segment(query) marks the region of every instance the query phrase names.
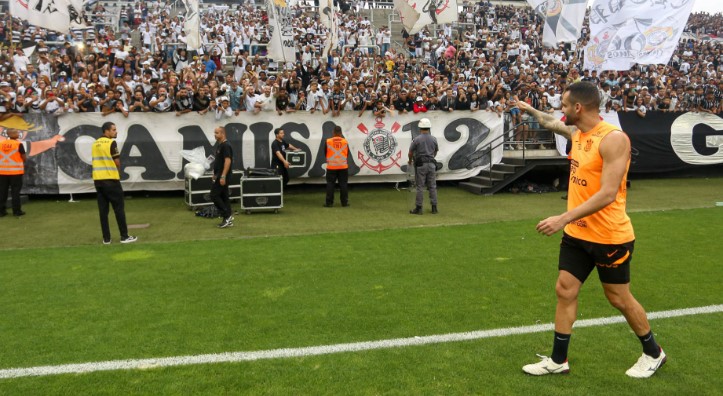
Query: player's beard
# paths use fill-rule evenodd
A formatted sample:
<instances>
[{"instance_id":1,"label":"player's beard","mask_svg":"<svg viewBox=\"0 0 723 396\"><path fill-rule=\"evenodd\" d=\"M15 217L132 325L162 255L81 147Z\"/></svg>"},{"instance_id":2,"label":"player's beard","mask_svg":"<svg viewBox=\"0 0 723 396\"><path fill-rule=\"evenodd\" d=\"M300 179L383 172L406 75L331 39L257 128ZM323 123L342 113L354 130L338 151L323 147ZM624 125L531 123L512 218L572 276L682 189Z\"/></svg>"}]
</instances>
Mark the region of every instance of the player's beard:
<instances>
[{"instance_id":1,"label":"player's beard","mask_svg":"<svg viewBox=\"0 0 723 396\"><path fill-rule=\"evenodd\" d=\"M565 122L564 120L565 125L571 126L575 126L577 121L577 118L575 114L569 114L565 113Z\"/></svg>"}]
</instances>

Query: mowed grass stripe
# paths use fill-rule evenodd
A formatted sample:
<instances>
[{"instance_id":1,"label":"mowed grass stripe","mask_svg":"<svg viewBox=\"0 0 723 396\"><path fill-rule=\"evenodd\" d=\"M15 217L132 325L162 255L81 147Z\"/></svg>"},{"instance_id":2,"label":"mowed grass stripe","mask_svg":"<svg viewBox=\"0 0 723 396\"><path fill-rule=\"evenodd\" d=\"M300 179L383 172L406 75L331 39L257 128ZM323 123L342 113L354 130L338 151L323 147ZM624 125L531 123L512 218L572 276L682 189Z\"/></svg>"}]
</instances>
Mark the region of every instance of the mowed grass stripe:
<instances>
[{"instance_id":1,"label":"mowed grass stripe","mask_svg":"<svg viewBox=\"0 0 723 396\"><path fill-rule=\"evenodd\" d=\"M220 363L233 363L259 360L302 357L413 346L475 340L479 339L536 333L554 330L554 323L536 325L427 336L340 344L298 348L283 348L270 350L247 352L237 352L144 359L134 359L22 368L0 370L0 378L4 379L35 376L45 376L65 374L79 374L106 371L161 368L165 367ZM723 304L648 313L648 319L661 319L723 312ZM578 320L575 324L575 328L596 327L626 322L624 316L613 316L593 319Z\"/></svg>"}]
</instances>

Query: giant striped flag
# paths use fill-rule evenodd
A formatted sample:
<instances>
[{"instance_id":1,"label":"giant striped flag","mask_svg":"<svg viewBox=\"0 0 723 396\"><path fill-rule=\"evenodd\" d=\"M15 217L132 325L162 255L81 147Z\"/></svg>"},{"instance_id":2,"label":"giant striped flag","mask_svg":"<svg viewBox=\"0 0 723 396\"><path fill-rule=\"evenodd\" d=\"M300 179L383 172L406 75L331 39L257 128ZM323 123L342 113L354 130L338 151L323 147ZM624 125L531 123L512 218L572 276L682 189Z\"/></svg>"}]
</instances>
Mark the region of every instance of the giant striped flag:
<instances>
[{"instance_id":1,"label":"giant striped flag","mask_svg":"<svg viewBox=\"0 0 723 396\"><path fill-rule=\"evenodd\" d=\"M582 27L585 14L587 0L547 0L546 9L545 27L543 33L543 43L545 46L552 47L556 46L560 43L571 42L576 42L580 37Z\"/></svg>"}]
</instances>

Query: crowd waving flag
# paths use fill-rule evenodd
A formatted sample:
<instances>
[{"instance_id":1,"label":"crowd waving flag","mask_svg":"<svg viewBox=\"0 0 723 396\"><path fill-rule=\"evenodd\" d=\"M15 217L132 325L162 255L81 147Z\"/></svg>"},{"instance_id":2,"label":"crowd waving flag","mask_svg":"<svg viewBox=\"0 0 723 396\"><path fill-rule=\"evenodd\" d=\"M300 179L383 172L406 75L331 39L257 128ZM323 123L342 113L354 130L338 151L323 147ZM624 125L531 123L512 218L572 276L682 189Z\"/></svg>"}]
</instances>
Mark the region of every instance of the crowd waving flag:
<instances>
[{"instance_id":1,"label":"crowd waving flag","mask_svg":"<svg viewBox=\"0 0 723 396\"><path fill-rule=\"evenodd\" d=\"M585 16L587 0L547 0L545 7L546 12L545 19L545 26L543 32L543 45L550 47L556 47L559 43L576 42L580 38L583 21ZM535 8L542 7L538 4ZM615 1L617 4L621 1ZM611 4L613 1L608 0Z\"/></svg>"},{"instance_id":2,"label":"crowd waving flag","mask_svg":"<svg viewBox=\"0 0 723 396\"><path fill-rule=\"evenodd\" d=\"M83 0L10 0L9 5L10 14L14 17L24 20L33 25L62 33L69 33L71 21L78 22L82 21L83 4Z\"/></svg>"},{"instance_id":3,"label":"crowd waving flag","mask_svg":"<svg viewBox=\"0 0 723 396\"><path fill-rule=\"evenodd\" d=\"M431 24L441 24L458 22L458 8L456 0L395 0L394 5L402 20L402 23L409 34L416 34L425 27Z\"/></svg>"},{"instance_id":4,"label":"crowd waving flag","mask_svg":"<svg viewBox=\"0 0 723 396\"><path fill-rule=\"evenodd\" d=\"M584 68L595 70L628 70L635 64L664 64L668 63L677 45L693 6L695 0L677 0L662 2L653 2L627 1L615 6L608 0L595 0L591 8L590 19L591 39L585 48Z\"/></svg>"}]
</instances>

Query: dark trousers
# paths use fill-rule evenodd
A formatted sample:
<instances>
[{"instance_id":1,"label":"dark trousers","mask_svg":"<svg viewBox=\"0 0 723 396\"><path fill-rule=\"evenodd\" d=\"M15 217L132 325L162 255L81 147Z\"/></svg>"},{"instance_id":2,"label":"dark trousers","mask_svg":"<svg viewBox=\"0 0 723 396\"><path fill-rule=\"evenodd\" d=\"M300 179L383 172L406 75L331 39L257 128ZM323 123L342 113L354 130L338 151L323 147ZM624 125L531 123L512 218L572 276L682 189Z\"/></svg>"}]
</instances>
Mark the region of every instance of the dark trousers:
<instances>
[{"instance_id":1,"label":"dark trousers","mask_svg":"<svg viewBox=\"0 0 723 396\"><path fill-rule=\"evenodd\" d=\"M211 199L216 207L221 213L224 219L231 217L232 213L230 201L230 196L229 191L228 180L226 181L226 185L222 186L220 183L220 179L216 179L213 184L210 191L210 195Z\"/></svg>"},{"instance_id":2,"label":"dark trousers","mask_svg":"<svg viewBox=\"0 0 723 396\"><path fill-rule=\"evenodd\" d=\"M23 183L23 175L0 175L0 213L6 213L6 206L9 189L11 193L12 209L14 214L19 214L21 211L21 206L20 193Z\"/></svg>"},{"instance_id":3,"label":"dark trousers","mask_svg":"<svg viewBox=\"0 0 723 396\"><path fill-rule=\"evenodd\" d=\"M112 205L121 238L121 239L128 238L128 232L124 207L124 195L120 181L114 180L103 180L95 182L95 186L97 193L97 199L103 239L107 241L111 239L109 224L109 206Z\"/></svg>"},{"instance_id":4,"label":"dark trousers","mask_svg":"<svg viewBox=\"0 0 723 396\"><path fill-rule=\"evenodd\" d=\"M283 185L285 188L288 184L289 180L289 176L288 169L282 164L278 165L277 163L276 168L279 174L282 176L283 180Z\"/></svg>"},{"instance_id":5,"label":"dark trousers","mask_svg":"<svg viewBox=\"0 0 723 396\"><path fill-rule=\"evenodd\" d=\"M327 169L326 174L326 205L332 205L334 201L334 192L336 181L338 180L340 191L340 200L342 205L348 205L348 169L330 170Z\"/></svg>"}]
</instances>

